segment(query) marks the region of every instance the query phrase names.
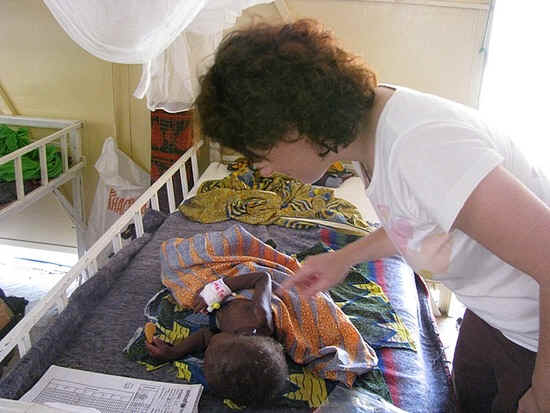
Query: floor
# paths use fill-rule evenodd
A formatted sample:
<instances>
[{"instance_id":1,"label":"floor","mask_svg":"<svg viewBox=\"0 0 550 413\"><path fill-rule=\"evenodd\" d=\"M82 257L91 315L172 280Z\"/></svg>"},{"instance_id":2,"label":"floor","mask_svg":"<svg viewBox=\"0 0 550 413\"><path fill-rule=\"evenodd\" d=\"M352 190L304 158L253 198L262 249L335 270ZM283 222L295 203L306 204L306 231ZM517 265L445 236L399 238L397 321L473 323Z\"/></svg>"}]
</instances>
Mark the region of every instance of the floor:
<instances>
[{"instance_id":1,"label":"floor","mask_svg":"<svg viewBox=\"0 0 550 413\"><path fill-rule=\"evenodd\" d=\"M8 296L12 295L26 298L29 302L27 308L27 312L49 291L78 259L77 255L58 252L4 245L0 244L0 285L5 294Z\"/></svg>"},{"instance_id":2,"label":"floor","mask_svg":"<svg viewBox=\"0 0 550 413\"><path fill-rule=\"evenodd\" d=\"M0 286L6 296L24 297L28 302L26 309L27 314L49 290L53 287L78 259L77 255L33 248L16 247L10 245L0 244ZM19 358L18 353L14 351L14 355L9 362L3 369L4 373L12 367ZM37 326L41 327L41 320L37 322ZM33 329L30 336L33 341Z\"/></svg>"},{"instance_id":3,"label":"floor","mask_svg":"<svg viewBox=\"0 0 550 413\"><path fill-rule=\"evenodd\" d=\"M459 330L457 321L458 317L452 317L442 316L437 318L437 322L440 332L440 336L444 346L447 359L450 363L450 367L452 366L452 362L457 339Z\"/></svg>"},{"instance_id":4,"label":"floor","mask_svg":"<svg viewBox=\"0 0 550 413\"><path fill-rule=\"evenodd\" d=\"M446 356L449 363L449 367L452 368L452 363L460 326L460 322L465 310L464 305L458 301L454 295L451 296L449 308L447 314L442 314L438 311L439 307L439 298L437 288L431 288L429 284L432 301L432 308L434 312L440 332L440 337L445 349Z\"/></svg>"}]
</instances>

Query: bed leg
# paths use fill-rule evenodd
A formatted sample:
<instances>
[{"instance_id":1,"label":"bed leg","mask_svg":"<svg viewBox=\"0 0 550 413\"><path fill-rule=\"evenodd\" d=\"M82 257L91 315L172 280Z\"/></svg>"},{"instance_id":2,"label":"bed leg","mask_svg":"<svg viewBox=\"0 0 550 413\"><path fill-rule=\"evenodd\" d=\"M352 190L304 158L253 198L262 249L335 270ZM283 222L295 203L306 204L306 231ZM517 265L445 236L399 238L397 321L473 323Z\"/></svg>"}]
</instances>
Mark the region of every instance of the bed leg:
<instances>
[{"instance_id":1,"label":"bed leg","mask_svg":"<svg viewBox=\"0 0 550 413\"><path fill-rule=\"evenodd\" d=\"M83 194L82 176L80 174L74 178L72 182L73 206L73 213L78 219L81 223L85 223L85 220L83 210L83 203L82 205L83 198L82 194ZM85 232L86 228L80 225L76 225L77 237L77 246L79 259L83 256L87 248L85 237Z\"/></svg>"}]
</instances>

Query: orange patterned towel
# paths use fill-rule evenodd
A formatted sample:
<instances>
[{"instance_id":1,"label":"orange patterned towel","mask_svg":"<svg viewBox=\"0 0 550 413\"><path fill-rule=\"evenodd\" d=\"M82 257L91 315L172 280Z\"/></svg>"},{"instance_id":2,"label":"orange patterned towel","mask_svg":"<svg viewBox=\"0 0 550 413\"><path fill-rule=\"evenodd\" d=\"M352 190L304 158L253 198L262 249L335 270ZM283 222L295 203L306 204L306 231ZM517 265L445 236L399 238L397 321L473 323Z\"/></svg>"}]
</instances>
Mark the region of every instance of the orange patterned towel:
<instances>
[{"instance_id":1,"label":"orange patterned towel","mask_svg":"<svg viewBox=\"0 0 550 413\"><path fill-rule=\"evenodd\" d=\"M322 293L310 298L299 297L293 289L272 298L272 306L276 339L281 342L290 358L298 364L306 364L314 373L323 378L339 381L351 387L357 375L363 374L377 364L377 357L374 351L362 338L360 334L347 317L328 295ZM205 284L221 277L229 277L256 271L266 271L270 274L274 283L274 289L287 278L292 276L299 267L299 263L293 258L279 252L253 236L237 224L225 231L200 234L188 239L174 238L163 243L161 248L162 281L182 307L190 307L194 296ZM252 297L252 291L241 291L242 296Z\"/></svg>"}]
</instances>

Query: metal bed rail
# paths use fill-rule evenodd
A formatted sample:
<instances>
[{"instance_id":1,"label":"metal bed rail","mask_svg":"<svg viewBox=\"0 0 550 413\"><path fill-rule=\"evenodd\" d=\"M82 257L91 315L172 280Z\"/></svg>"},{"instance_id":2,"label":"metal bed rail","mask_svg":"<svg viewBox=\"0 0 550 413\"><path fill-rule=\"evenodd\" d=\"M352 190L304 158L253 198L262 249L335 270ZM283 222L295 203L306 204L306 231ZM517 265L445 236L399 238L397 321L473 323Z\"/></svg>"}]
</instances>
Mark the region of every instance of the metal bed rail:
<instances>
[{"instance_id":1,"label":"metal bed rail","mask_svg":"<svg viewBox=\"0 0 550 413\"><path fill-rule=\"evenodd\" d=\"M84 234L86 230L86 226L84 218L82 178L81 173L86 164L86 160L82 155L82 138L81 133L83 122L76 120L63 120L0 115L0 124L5 124L11 126L19 126L54 129L58 130L8 154L0 157L0 166L9 162L14 162L15 181L17 200L3 206L0 210L0 220L19 213L48 194L53 193L58 202L69 214L77 229L78 248L79 256L83 254L85 247ZM23 171L23 156L35 150L38 150L40 166L40 186L25 194ZM62 162L62 174L51 180L48 175L46 148L50 144L59 145ZM58 188L68 182L72 182L72 202L69 202Z\"/></svg>"},{"instance_id":2,"label":"metal bed rail","mask_svg":"<svg viewBox=\"0 0 550 413\"><path fill-rule=\"evenodd\" d=\"M193 182L196 186L199 178L197 153L203 142L199 142L189 149L156 181L131 205L128 209L84 254L79 260L48 293L0 342L0 361L7 357L16 346L21 357L31 348L30 331L50 309L55 308L60 312L67 306L69 296L76 285L81 285L98 272L98 255L111 244L116 254L122 247L122 234L129 224L134 224L137 238L143 236L144 232L142 212L148 205L155 210L159 211L159 203L158 192L165 186L167 191L170 214L176 210L173 176L179 171L182 191L184 201L188 196L189 191L186 165L187 161L191 160Z\"/></svg>"}]
</instances>

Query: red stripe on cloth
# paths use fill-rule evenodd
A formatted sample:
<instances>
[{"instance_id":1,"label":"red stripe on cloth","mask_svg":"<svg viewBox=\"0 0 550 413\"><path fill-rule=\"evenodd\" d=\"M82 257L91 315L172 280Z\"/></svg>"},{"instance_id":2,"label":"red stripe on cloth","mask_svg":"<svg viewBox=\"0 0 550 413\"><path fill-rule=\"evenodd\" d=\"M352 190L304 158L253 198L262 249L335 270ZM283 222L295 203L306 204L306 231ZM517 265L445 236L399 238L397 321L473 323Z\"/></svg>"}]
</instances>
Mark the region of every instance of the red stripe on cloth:
<instances>
[{"instance_id":1,"label":"red stripe on cloth","mask_svg":"<svg viewBox=\"0 0 550 413\"><path fill-rule=\"evenodd\" d=\"M320 230L321 240L322 242L329 246L331 245L331 241L330 237L331 231L329 231L326 229L322 229Z\"/></svg>"},{"instance_id":2,"label":"red stripe on cloth","mask_svg":"<svg viewBox=\"0 0 550 413\"><path fill-rule=\"evenodd\" d=\"M384 348L379 351L379 356L382 358L384 378L388 387L392 400L393 404L397 406L401 406L401 401L399 385L397 378L397 373L395 369L395 363L394 359L393 354L394 349Z\"/></svg>"},{"instance_id":3,"label":"red stripe on cloth","mask_svg":"<svg viewBox=\"0 0 550 413\"><path fill-rule=\"evenodd\" d=\"M395 361L393 355L394 349L384 348L380 350L379 355L381 359L381 366L385 380L389 390L393 403L399 406L401 401L398 377L395 367ZM382 260L378 260L371 263L373 269L374 269L376 281L385 293L388 293L387 288L385 268Z\"/></svg>"},{"instance_id":4,"label":"red stripe on cloth","mask_svg":"<svg viewBox=\"0 0 550 413\"><path fill-rule=\"evenodd\" d=\"M373 262L375 271L376 281L385 293L388 294L386 282L386 278L385 269L383 264L383 260L378 260Z\"/></svg>"}]
</instances>

